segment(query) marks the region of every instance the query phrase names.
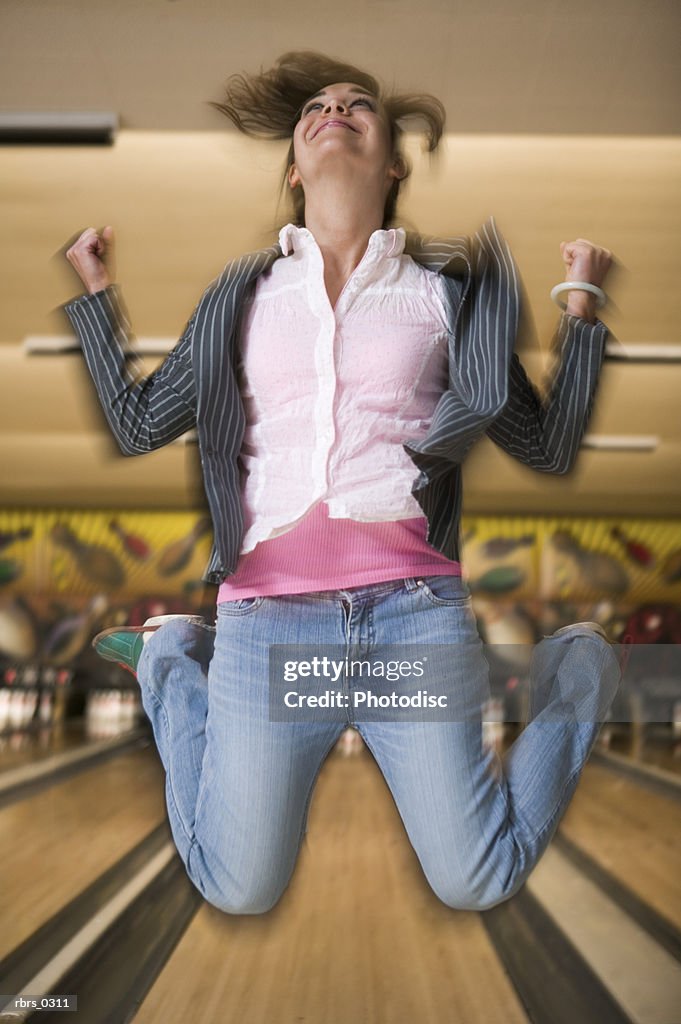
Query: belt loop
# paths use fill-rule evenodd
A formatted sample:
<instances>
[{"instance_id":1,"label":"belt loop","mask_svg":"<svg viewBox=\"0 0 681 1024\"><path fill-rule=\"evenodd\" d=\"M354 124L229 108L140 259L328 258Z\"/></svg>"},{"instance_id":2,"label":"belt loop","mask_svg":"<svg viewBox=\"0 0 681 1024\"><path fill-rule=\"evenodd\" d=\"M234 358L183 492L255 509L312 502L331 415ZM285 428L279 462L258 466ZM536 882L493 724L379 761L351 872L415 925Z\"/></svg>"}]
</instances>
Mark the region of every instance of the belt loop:
<instances>
[{"instance_id":1,"label":"belt loop","mask_svg":"<svg viewBox=\"0 0 681 1024\"><path fill-rule=\"evenodd\" d=\"M416 580L414 577L404 578L405 589L410 593L414 593L421 584L422 586L422 580Z\"/></svg>"}]
</instances>

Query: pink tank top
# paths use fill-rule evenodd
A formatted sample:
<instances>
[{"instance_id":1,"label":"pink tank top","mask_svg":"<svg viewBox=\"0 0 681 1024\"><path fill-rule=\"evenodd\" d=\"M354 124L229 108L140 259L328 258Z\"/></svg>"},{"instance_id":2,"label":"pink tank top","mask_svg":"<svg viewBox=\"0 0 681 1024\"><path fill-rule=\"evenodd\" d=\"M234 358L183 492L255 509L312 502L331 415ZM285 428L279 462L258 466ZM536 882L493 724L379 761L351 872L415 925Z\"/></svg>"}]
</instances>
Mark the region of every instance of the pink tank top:
<instances>
[{"instance_id":1,"label":"pink tank top","mask_svg":"<svg viewBox=\"0 0 681 1024\"><path fill-rule=\"evenodd\" d=\"M363 522L345 518L329 518L326 503L316 505L298 525L284 534L262 543L240 557L236 572L220 585L217 603L253 596L268 596L350 588L397 578L433 575L461 575L460 563L448 559L426 542L427 520L423 517L387 522Z\"/></svg>"}]
</instances>

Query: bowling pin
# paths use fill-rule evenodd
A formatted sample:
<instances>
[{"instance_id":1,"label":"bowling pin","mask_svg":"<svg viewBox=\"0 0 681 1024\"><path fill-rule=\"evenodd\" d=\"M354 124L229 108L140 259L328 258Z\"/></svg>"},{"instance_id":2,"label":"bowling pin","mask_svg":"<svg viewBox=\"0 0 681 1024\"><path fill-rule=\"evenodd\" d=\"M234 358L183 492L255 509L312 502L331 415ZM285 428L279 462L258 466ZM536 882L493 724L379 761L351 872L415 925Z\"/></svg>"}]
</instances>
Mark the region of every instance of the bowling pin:
<instances>
[{"instance_id":1,"label":"bowling pin","mask_svg":"<svg viewBox=\"0 0 681 1024\"><path fill-rule=\"evenodd\" d=\"M337 750L343 757L356 756L361 753L364 747L364 743L360 734L355 728L346 728L339 739L336 745Z\"/></svg>"},{"instance_id":2,"label":"bowling pin","mask_svg":"<svg viewBox=\"0 0 681 1024\"><path fill-rule=\"evenodd\" d=\"M613 526L610 532L612 537L618 540L622 545L629 558L634 562L644 567L653 567L655 563L655 558L652 552L647 546L640 542L630 539L619 526Z\"/></svg>"},{"instance_id":3,"label":"bowling pin","mask_svg":"<svg viewBox=\"0 0 681 1024\"><path fill-rule=\"evenodd\" d=\"M125 551L132 557L138 561L146 561L152 553L151 548L147 542L140 536L127 532L115 518L109 522L109 528L119 539Z\"/></svg>"},{"instance_id":4,"label":"bowling pin","mask_svg":"<svg viewBox=\"0 0 681 1024\"><path fill-rule=\"evenodd\" d=\"M81 541L68 525L61 523L56 523L51 529L50 536L54 543L62 547L72 555L80 572L91 581L113 589L120 587L126 580L125 571L112 551L101 545L89 544Z\"/></svg>"},{"instance_id":5,"label":"bowling pin","mask_svg":"<svg viewBox=\"0 0 681 1024\"><path fill-rule=\"evenodd\" d=\"M13 689L10 694L8 724L10 729L17 730L22 725L23 711L23 693L18 689Z\"/></svg>"},{"instance_id":6,"label":"bowling pin","mask_svg":"<svg viewBox=\"0 0 681 1024\"><path fill-rule=\"evenodd\" d=\"M49 725L52 720L52 695L49 691L45 690L40 694L38 717L39 721L45 725Z\"/></svg>"},{"instance_id":7,"label":"bowling pin","mask_svg":"<svg viewBox=\"0 0 681 1024\"><path fill-rule=\"evenodd\" d=\"M168 576L176 574L183 570L189 563L193 555L198 539L212 529L211 521L205 518L198 521L186 536L168 545L160 555L157 565L157 571L160 576Z\"/></svg>"},{"instance_id":8,"label":"bowling pin","mask_svg":"<svg viewBox=\"0 0 681 1024\"><path fill-rule=\"evenodd\" d=\"M10 707L11 691L4 687L0 689L0 733L3 733L7 728L9 724Z\"/></svg>"},{"instance_id":9,"label":"bowling pin","mask_svg":"<svg viewBox=\"0 0 681 1024\"><path fill-rule=\"evenodd\" d=\"M503 743L504 733L504 704L502 699L489 697L482 706L482 744L485 749L500 752Z\"/></svg>"}]
</instances>

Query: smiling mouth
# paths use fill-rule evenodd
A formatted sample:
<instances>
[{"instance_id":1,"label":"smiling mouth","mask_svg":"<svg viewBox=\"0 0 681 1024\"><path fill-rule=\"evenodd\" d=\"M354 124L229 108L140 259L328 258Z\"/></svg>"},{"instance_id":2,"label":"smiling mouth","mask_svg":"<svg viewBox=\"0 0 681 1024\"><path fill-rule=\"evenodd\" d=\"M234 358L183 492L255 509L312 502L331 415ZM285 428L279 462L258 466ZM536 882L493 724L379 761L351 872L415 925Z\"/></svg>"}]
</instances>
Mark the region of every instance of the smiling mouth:
<instances>
[{"instance_id":1,"label":"smiling mouth","mask_svg":"<svg viewBox=\"0 0 681 1024\"><path fill-rule=\"evenodd\" d=\"M316 131L313 136L313 138L323 130L328 127L339 126L346 128L352 131L356 131L357 130L347 123L348 122L337 120L330 120L323 123Z\"/></svg>"}]
</instances>

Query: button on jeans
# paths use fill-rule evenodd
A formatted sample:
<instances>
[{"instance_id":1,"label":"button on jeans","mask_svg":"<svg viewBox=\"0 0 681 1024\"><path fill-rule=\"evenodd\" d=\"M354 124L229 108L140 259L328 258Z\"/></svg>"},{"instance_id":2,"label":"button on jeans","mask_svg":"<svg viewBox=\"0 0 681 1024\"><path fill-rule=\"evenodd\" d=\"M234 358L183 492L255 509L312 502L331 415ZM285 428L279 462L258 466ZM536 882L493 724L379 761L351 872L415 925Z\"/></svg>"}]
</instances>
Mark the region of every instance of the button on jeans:
<instances>
[{"instance_id":1,"label":"button on jeans","mask_svg":"<svg viewBox=\"0 0 681 1024\"><path fill-rule=\"evenodd\" d=\"M264 913L279 900L293 872L317 775L326 757L349 722L355 724L382 771L429 884L450 907L483 910L505 900L519 889L548 845L570 801L620 679L619 663L609 644L583 624L541 641L534 650L530 670L530 721L503 758L482 746L481 708L488 692L488 670L466 583L456 576L432 576L301 595L247 598L218 605L216 627L176 620L163 625L146 643L137 669L143 698L166 774L167 808L174 840L191 880L210 903L230 914ZM396 645L447 647L455 656L435 660L438 679L429 676L428 689L446 694L453 712L448 720L426 721L414 714L362 721L351 707L333 720L272 720L270 705L269 650L271 644L306 645L307 649L361 650L363 658L375 661L395 658ZM396 690L395 683L384 681L385 693Z\"/></svg>"}]
</instances>

